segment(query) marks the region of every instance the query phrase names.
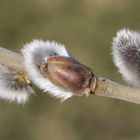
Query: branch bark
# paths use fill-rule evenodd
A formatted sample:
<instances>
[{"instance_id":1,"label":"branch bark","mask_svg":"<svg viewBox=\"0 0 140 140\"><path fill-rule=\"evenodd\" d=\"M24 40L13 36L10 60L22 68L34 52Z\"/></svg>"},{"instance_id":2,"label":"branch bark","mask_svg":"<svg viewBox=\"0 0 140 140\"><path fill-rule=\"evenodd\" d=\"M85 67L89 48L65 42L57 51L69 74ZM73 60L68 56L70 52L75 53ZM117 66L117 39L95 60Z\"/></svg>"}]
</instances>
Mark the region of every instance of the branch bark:
<instances>
[{"instance_id":1,"label":"branch bark","mask_svg":"<svg viewBox=\"0 0 140 140\"><path fill-rule=\"evenodd\" d=\"M95 95L99 96L110 97L116 99L127 101L134 103L140 104L140 89L126 85L118 83L114 81L110 80L106 78L98 77L96 88L94 91Z\"/></svg>"},{"instance_id":2,"label":"branch bark","mask_svg":"<svg viewBox=\"0 0 140 140\"><path fill-rule=\"evenodd\" d=\"M140 104L140 89L126 85L118 83L114 81L110 80L106 78L98 77L97 80L98 78L96 85L96 89L95 87L94 93L96 96L100 96L109 97L116 99L127 101L134 103ZM8 50L4 48L0 47L0 64L3 64L9 67L17 70L18 71L24 71L23 60L22 56L19 54L15 52Z\"/></svg>"},{"instance_id":3,"label":"branch bark","mask_svg":"<svg viewBox=\"0 0 140 140\"><path fill-rule=\"evenodd\" d=\"M18 71L22 71L20 72L24 71L23 60L22 55L20 55L20 54L9 50L4 48L0 47L0 64L6 65L8 67L12 69L14 69Z\"/></svg>"}]
</instances>

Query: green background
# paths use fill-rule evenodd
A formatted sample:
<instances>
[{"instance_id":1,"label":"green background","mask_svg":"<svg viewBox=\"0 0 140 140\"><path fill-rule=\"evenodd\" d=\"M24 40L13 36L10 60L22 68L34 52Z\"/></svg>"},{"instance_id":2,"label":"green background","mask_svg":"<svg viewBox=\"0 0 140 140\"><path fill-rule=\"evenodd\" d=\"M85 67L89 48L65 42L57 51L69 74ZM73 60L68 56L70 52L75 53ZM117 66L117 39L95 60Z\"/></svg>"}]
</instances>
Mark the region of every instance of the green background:
<instances>
[{"instance_id":1,"label":"green background","mask_svg":"<svg viewBox=\"0 0 140 140\"><path fill-rule=\"evenodd\" d=\"M140 31L140 1L136 0L132 1L128 0L54 0L0 0L0 46L19 52L19 51L25 43L29 42L33 39L54 40L65 44L65 45L76 57L82 63L92 68L97 75L103 76L120 82L124 82L113 63L111 53L111 45L112 39L117 31L122 28L129 28L135 30ZM49 96L36 89L36 95L30 98L30 101L24 105L10 104L4 101L0 100L0 140L94 140L140 140L140 105L130 103L108 98L90 96L89 98L83 97L73 97L63 103L61 103L56 99Z\"/></svg>"}]
</instances>

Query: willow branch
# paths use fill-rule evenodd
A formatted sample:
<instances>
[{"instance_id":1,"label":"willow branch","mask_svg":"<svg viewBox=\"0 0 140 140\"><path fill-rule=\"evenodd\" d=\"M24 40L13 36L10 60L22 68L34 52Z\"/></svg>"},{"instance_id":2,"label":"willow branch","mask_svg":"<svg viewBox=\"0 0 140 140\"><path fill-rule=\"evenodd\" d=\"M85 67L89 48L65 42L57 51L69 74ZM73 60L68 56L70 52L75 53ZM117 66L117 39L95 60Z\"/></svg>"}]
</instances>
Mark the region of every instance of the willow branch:
<instances>
[{"instance_id":1,"label":"willow branch","mask_svg":"<svg viewBox=\"0 0 140 140\"><path fill-rule=\"evenodd\" d=\"M95 95L99 96L110 97L116 99L127 101L134 103L140 104L140 89L139 89L115 82L106 78L98 77L97 79L96 87L94 91ZM11 68L15 69L19 71L24 71L23 60L22 56L19 54L9 50L0 47L0 64L2 64L6 65Z\"/></svg>"},{"instance_id":2,"label":"willow branch","mask_svg":"<svg viewBox=\"0 0 140 140\"><path fill-rule=\"evenodd\" d=\"M113 81L106 78L98 77L98 79L95 91L94 90L95 94L95 95L99 96L110 97L116 99L127 101L134 103L140 104L140 89L134 88L135 87L130 87L130 86L118 83Z\"/></svg>"},{"instance_id":3,"label":"willow branch","mask_svg":"<svg viewBox=\"0 0 140 140\"><path fill-rule=\"evenodd\" d=\"M18 53L14 52L4 48L0 47L0 64L6 65L8 67L12 69L16 69L18 71L24 71L23 60L22 56Z\"/></svg>"}]
</instances>

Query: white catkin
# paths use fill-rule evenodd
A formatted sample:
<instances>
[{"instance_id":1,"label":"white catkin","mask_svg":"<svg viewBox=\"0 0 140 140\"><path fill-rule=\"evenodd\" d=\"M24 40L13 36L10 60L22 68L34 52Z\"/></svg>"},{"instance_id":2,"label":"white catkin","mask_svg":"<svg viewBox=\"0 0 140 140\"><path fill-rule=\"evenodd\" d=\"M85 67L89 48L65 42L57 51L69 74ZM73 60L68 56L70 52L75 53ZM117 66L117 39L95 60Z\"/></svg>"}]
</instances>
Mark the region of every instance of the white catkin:
<instances>
[{"instance_id":1,"label":"white catkin","mask_svg":"<svg viewBox=\"0 0 140 140\"><path fill-rule=\"evenodd\" d=\"M27 84L21 87L21 85L19 85L18 81L14 80L14 76L16 75L16 72L11 71L8 67L5 66L0 64L0 98L6 100L10 102L16 102L20 104L24 104L29 98L29 97L33 92L32 88Z\"/></svg>"},{"instance_id":2,"label":"white catkin","mask_svg":"<svg viewBox=\"0 0 140 140\"><path fill-rule=\"evenodd\" d=\"M112 46L113 44L112 50L113 60L115 64L118 68L120 73L123 75L124 79L128 81L128 82L134 86L139 87L140 87L140 34L138 32L132 31L128 29L123 29L119 31L118 31L116 35L117 36L113 38L113 41Z\"/></svg>"},{"instance_id":3,"label":"white catkin","mask_svg":"<svg viewBox=\"0 0 140 140\"><path fill-rule=\"evenodd\" d=\"M32 42L26 44L22 50L22 54L24 59L24 65L28 75L31 79L33 83L45 92L46 92L53 96L57 98L60 98L62 101L72 96L73 92L72 94L71 92L56 86L47 78L42 74L39 67L38 66L42 64L51 56L56 55L70 57L69 53L67 51L64 46L64 45L57 43L53 41L52 42L48 41L37 40L33 40Z\"/></svg>"}]
</instances>

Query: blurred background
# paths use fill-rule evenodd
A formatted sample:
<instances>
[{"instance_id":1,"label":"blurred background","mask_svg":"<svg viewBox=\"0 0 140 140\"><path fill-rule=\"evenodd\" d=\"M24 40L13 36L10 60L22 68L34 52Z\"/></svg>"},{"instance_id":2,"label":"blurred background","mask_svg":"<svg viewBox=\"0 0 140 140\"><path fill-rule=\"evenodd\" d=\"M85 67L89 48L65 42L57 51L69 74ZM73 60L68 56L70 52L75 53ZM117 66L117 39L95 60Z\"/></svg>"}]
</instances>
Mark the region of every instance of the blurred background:
<instances>
[{"instance_id":1,"label":"blurred background","mask_svg":"<svg viewBox=\"0 0 140 140\"><path fill-rule=\"evenodd\" d=\"M118 72L112 61L111 52L111 46L112 38L119 29L124 28L129 28L135 30L140 31L140 1L136 0L131 1L125 0L59 0L0 0L0 46L19 52L19 51L25 43L29 42L33 39L54 40L65 44L65 45L78 59L81 62L92 68L96 74L102 76L121 82L123 82L121 76ZM15 104L10 104L4 101L0 100L0 140L86 140L102 140L140 140L140 106L130 103L107 98L90 96L89 98L83 97L74 97L62 103L46 94L44 94L36 88L36 96L31 97L29 102L23 106Z\"/></svg>"}]
</instances>

